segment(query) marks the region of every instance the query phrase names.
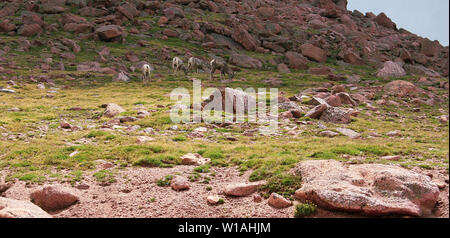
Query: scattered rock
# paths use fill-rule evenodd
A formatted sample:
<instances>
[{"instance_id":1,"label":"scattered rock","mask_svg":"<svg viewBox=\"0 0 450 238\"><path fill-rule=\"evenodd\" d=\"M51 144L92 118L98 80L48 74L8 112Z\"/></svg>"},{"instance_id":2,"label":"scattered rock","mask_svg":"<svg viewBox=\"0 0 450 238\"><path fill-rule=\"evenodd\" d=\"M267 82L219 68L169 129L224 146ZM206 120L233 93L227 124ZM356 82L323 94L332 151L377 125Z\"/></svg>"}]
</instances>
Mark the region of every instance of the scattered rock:
<instances>
[{"instance_id":1,"label":"scattered rock","mask_svg":"<svg viewBox=\"0 0 450 238\"><path fill-rule=\"evenodd\" d=\"M286 208L292 205L292 202L288 200L282 196L276 193L272 193L269 198L268 203L271 206L275 208L282 209L282 208Z\"/></svg>"},{"instance_id":2,"label":"scattered rock","mask_svg":"<svg viewBox=\"0 0 450 238\"><path fill-rule=\"evenodd\" d=\"M130 78L123 72L121 72L115 76L113 80L115 82L126 82L130 81Z\"/></svg>"},{"instance_id":3,"label":"scattered rock","mask_svg":"<svg viewBox=\"0 0 450 238\"><path fill-rule=\"evenodd\" d=\"M328 106L325 104L321 104L315 107L307 113L306 113L305 117L307 117L315 119L319 118L324 111L327 110Z\"/></svg>"},{"instance_id":4,"label":"scattered rock","mask_svg":"<svg viewBox=\"0 0 450 238\"><path fill-rule=\"evenodd\" d=\"M39 207L29 201L25 201L6 198L0 197L0 218L51 218L53 217Z\"/></svg>"},{"instance_id":5,"label":"scattered rock","mask_svg":"<svg viewBox=\"0 0 450 238\"><path fill-rule=\"evenodd\" d=\"M117 25L108 25L100 27L99 27L96 31L97 34L101 41L113 41L120 40L122 36L122 29Z\"/></svg>"},{"instance_id":6,"label":"scattered rock","mask_svg":"<svg viewBox=\"0 0 450 238\"><path fill-rule=\"evenodd\" d=\"M398 161L402 158L401 157L397 155L393 156L384 156L380 158L383 160Z\"/></svg>"},{"instance_id":7,"label":"scattered rock","mask_svg":"<svg viewBox=\"0 0 450 238\"><path fill-rule=\"evenodd\" d=\"M191 153L187 153L189 154L183 155L181 158L183 166L184 165L202 165L207 163L211 160L208 158L204 158L200 155L196 153L195 154Z\"/></svg>"},{"instance_id":8,"label":"scattered rock","mask_svg":"<svg viewBox=\"0 0 450 238\"><path fill-rule=\"evenodd\" d=\"M255 194L253 197L253 201L256 203L258 203L262 202L262 198L260 194Z\"/></svg>"},{"instance_id":9,"label":"scattered rock","mask_svg":"<svg viewBox=\"0 0 450 238\"><path fill-rule=\"evenodd\" d=\"M396 130L395 131L391 131L387 133L386 132L386 136L391 137L401 137L402 135L402 133L400 131Z\"/></svg>"},{"instance_id":10,"label":"scattered rock","mask_svg":"<svg viewBox=\"0 0 450 238\"><path fill-rule=\"evenodd\" d=\"M187 178L182 176L176 176L176 177L172 179L171 184L171 188L177 191L186 190L190 188L189 182Z\"/></svg>"},{"instance_id":11,"label":"scattered rock","mask_svg":"<svg viewBox=\"0 0 450 238\"><path fill-rule=\"evenodd\" d=\"M301 51L304 56L312 60L316 61L320 63L325 63L327 59L327 55L325 51L311 44L308 43L301 46L300 47Z\"/></svg>"},{"instance_id":12,"label":"scattered rock","mask_svg":"<svg viewBox=\"0 0 450 238\"><path fill-rule=\"evenodd\" d=\"M255 69L261 69L262 67L262 62L257 59L251 57L246 55L240 54L233 54L230 58L230 63L244 68Z\"/></svg>"},{"instance_id":13,"label":"scattered rock","mask_svg":"<svg viewBox=\"0 0 450 238\"><path fill-rule=\"evenodd\" d=\"M126 111L124 109L118 105L113 103L107 105L105 110L103 114L103 116L110 117L110 118L114 117L119 114Z\"/></svg>"},{"instance_id":14,"label":"scattered rock","mask_svg":"<svg viewBox=\"0 0 450 238\"><path fill-rule=\"evenodd\" d=\"M212 205L216 205L220 203L221 200L224 200L218 196L210 195L212 196L208 196L207 199L208 204Z\"/></svg>"},{"instance_id":15,"label":"scattered rock","mask_svg":"<svg viewBox=\"0 0 450 238\"><path fill-rule=\"evenodd\" d=\"M349 124L351 121L351 116L350 112L342 109L338 107L329 107L324 111L323 111L320 117L320 119L326 122L328 122L338 124Z\"/></svg>"},{"instance_id":16,"label":"scattered rock","mask_svg":"<svg viewBox=\"0 0 450 238\"><path fill-rule=\"evenodd\" d=\"M344 128L336 128L336 131L340 132L342 134L351 138L352 139L356 139L361 137L362 136L358 133L350 129Z\"/></svg>"},{"instance_id":17,"label":"scattered rock","mask_svg":"<svg viewBox=\"0 0 450 238\"><path fill-rule=\"evenodd\" d=\"M397 80L389 83L384 86L384 89L387 94L394 96L401 97L410 96L414 96L420 93L422 89L420 89L413 84L409 82L401 80Z\"/></svg>"},{"instance_id":18,"label":"scattered rock","mask_svg":"<svg viewBox=\"0 0 450 238\"><path fill-rule=\"evenodd\" d=\"M63 209L68 207L74 204L79 200L78 196L74 195L72 191L68 188L57 185L55 186L46 186L35 191L31 193L30 197L32 202L40 207L46 211L53 211Z\"/></svg>"},{"instance_id":19,"label":"scattered rock","mask_svg":"<svg viewBox=\"0 0 450 238\"><path fill-rule=\"evenodd\" d=\"M339 135L340 134L332 131L326 130L328 131L323 131L319 133L320 136L329 137L331 137L329 138L335 137Z\"/></svg>"},{"instance_id":20,"label":"scattered rock","mask_svg":"<svg viewBox=\"0 0 450 238\"><path fill-rule=\"evenodd\" d=\"M377 73L377 77L387 78L394 77L398 77L405 76L406 74L405 70L397 63L390 61L388 61L384 63L383 68L380 69Z\"/></svg>"},{"instance_id":21,"label":"scattered rock","mask_svg":"<svg viewBox=\"0 0 450 238\"><path fill-rule=\"evenodd\" d=\"M152 141L156 140L155 139L151 137L147 136L138 136L136 140L136 141L138 144L142 144Z\"/></svg>"},{"instance_id":22,"label":"scattered rock","mask_svg":"<svg viewBox=\"0 0 450 238\"><path fill-rule=\"evenodd\" d=\"M447 115L443 115L439 117L439 122L443 124L449 123L448 122L448 116Z\"/></svg>"},{"instance_id":23,"label":"scattered rock","mask_svg":"<svg viewBox=\"0 0 450 238\"><path fill-rule=\"evenodd\" d=\"M224 191L225 194L230 196L234 196L241 197L247 196L257 191L258 187L262 186L264 184L260 182L255 182L253 183L238 183L227 185Z\"/></svg>"},{"instance_id":24,"label":"scattered rock","mask_svg":"<svg viewBox=\"0 0 450 238\"><path fill-rule=\"evenodd\" d=\"M8 183L4 184L0 184L0 196L9 189L12 185L11 183Z\"/></svg>"}]
</instances>

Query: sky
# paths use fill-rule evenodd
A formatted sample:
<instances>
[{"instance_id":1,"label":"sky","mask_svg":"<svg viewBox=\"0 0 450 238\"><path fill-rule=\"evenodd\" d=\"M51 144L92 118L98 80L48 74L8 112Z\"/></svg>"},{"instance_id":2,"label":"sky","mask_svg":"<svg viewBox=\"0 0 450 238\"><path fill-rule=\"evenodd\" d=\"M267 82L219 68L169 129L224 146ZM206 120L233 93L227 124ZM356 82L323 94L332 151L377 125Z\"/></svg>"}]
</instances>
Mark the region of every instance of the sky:
<instances>
[{"instance_id":1,"label":"sky","mask_svg":"<svg viewBox=\"0 0 450 238\"><path fill-rule=\"evenodd\" d=\"M428 38L431 40L438 40L443 46L449 46L449 0L348 0L348 10L357 10L363 13L370 12L377 14L383 12L396 23L398 28L403 28L417 35Z\"/></svg>"}]
</instances>

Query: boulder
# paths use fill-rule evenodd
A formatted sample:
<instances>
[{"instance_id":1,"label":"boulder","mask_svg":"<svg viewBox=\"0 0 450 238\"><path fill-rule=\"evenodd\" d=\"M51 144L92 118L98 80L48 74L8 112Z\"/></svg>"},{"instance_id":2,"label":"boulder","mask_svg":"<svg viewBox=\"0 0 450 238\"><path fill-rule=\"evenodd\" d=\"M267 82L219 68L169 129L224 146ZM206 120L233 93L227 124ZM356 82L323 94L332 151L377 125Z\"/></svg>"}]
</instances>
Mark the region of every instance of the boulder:
<instances>
[{"instance_id":1,"label":"boulder","mask_svg":"<svg viewBox=\"0 0 450 238\"><path fill-rule=\"evenodd\" d=\"M292 202L291 201L276 193L272 193L269 198L268 203L271 206L278 209L286 208L291 206L292 204Z\"/></svg>"},{"instance_id":2,"label":"boulder","mask_svg":"<svg viewBox=\"0 0 450 238\"><path fill-rule=\"evenodd\" d=\"M57 185L55 186L46 186L35 191L30 194L30 198L32 202L40 207L46 211L53 211L63 209L68 207L74 204L79 200L78 196L74 195L72 191L68 188Z\"/></svg>"},{"instance_id":3,"label":"boulder","mask_svg":"<svg viewBox=\"0 0 450 238\"><path fill-rule=\"evenodd\" d=\"M41 28L44 24L44 21L42 17L38 14L33 12L25 11L23 11L22 14L22 20L23 24L37 24L41 26Z\"/></svg>"},{"instance_id":4,"label":"boulder","mask_svg":"<svg viewBox=\"0 0 450 238\"><path fill-rule=\"evenodd\" d=\"M240 54L233 54L230 58L230 63L244 68L255 69L261 69L262 67L262 62L257 59L251 57L246 55Z\"/></svg>"},{"instance_id":5,"label":"boulder","mask_svg":"<svg viewBox=\"0 0 450 238\"><path fill-rule=\"evenodd\" d=\"M123 108L116 104L112 103L107 105L105 110L103 114L103 116L109 117L111 118L125 111Z\"/></svg>"},{"instance_id":6,"label":"boulder","mask_svg":"<svg viewBox=\"0 0 450 238\"><path fill-rule=\"evenodd\" d=\"M334 160L315 160L301 162L294 169L296 174L302 177L303 186L295 192L295 198L303 201L307 200L312 202L325 209L360 213L368 215L400 215L421 216L430 212L434 207L439 197L439 189L428 176L416 173L397 166L374 164L346 165Z\"/></svg>"},{"instance_id":7,"label":"boulder","mask_svg":"<svg viewBox=\"0 0 450 238\"><path fill-rule=\"evenodd\" d=\"M320 136L327 137L331 137L329 138L335 137L339 135L340 134L332 131L326 130L327 131L323 131L319 133Z\"/></svg>"},{"instance_id":8,"label":"boulder","mask_svg":"<svg viewBox=\"0 0 450 238\"><path fill-rule=\"evenodd\" d=\"M328 75L332 73L332 71L329 67L325 66L321 66L323 67L310 68L308 72L313 75Z\"/></svg>"},{"instance_id":9,"label":"boulder","mask_svg":"<svg viewBox=\"0 0 450 238\"><path fill-rule=\"evenodd\" d=\"M38 24L24 24L19 28L17 33L22 36L30 37L39 34L43 32L43 31L42 27Z\"/></svg>"},{"instance_id":10,"label":"boulder","mask_svg":"<svg viewBox=\"0 0 450 238\"><path fill-rule=\"evenodd\" d=\"M337 131L342 134L351 138L352 139L356 139L361 137L360 133L358 133L350 129L344 128L336 128L336 132Z\"/></svg>"},{"instance_id":11,"label":"boulder","mask_svg":"<svg viewBox=\"0 0 450 238\"><path fill-rule=\"evenodd\" d=\"M98 17L107 15L109 13L105 10L91 7L85 7L79 10L79 14L82 16L89 17Z\"/></svg>"},{"instance_id":12,"label":"boulder","mask_svg":"<svg viewBox=\"0 0 450 238\"><path fill-rule=\"evenodd\" d=\"M295 52L289 51L290 52L286 52L285 56L288 62L288 64L289 68L294 69L300 69L304 70L308 69L308 61L305 57L300 54Z\"/></svg>"},{"instance_id":13,"label":"boulder","mask_svg":"<svg viewBox=\"0 0 450 238\"><path fill-rule=\"evenodd\" d=\"M63 27L65 31L79 33L86 33L91 32L92 28L93 27L89 24L83 23L69 23L65 25Z\"/></svg>"},{"instance_id":14,"label":"boulder","mask_svg":"<svg viewBox=\"0 0 450 238\"><path fill-rule=\"evenodd\" d=\"M301 45L300 47L302 54L303 55L311 60L312 60L316 61L320 63L325 63L327 59L327 53L323 50L320 48L308 43Z\"/></svg>"},{"instance_id":15,"label":"boulder","mask_svg":"<svg viewBox=\"0 0 450 238\"><path fill-rule=\"evenodd\" d=\"M387 78L392 77L398 77L405 76L406 74L405 70L397 63L390 61L388 61L384 63L383 68L377 71L377 77Z\"/></svg>"},{"instance_id":16,"label":"boulder","mask_svg":"<svg viewBox=\"0 0 450 238\"><path fill-rule=\"evenodd\" d=\"M164 35L168 37L176 37L178 36L178 32L174 30L168 29L164 29L162 33Z\"/></svg>"},{"instance_id":17,"label":"boulder","mask_svg":"<svg viewBox=\"0 0 450 238\"><path fill-rule=\"evenodd\" d=\"M434 57L438 55L440 50L440 46L438 41L431 41L427 39L423 39L421 42L421 53L429 57Z\"/></svg>"},{"instance_id":18,"label":"boulder","mask_svg":"<svg viewBox=\"0 0 450 238\"><path fill-rule=\"evenodd\" d=\"M207 199L208 204L212 205L216 205L220 203L221 199L219 196L218 196L210 195L212 196L208 196Z\"/></svg>"},{"instance_id":19,"label":"boulder","mask_svg":"<svg viewBox=\"0 0 450 238\"><path fill-rule=\"evenodd\" d=\"M273 16L275 12L275 9L270 7L259 7L257 10L258 15L259 15L264 18L269 18Z\"/></svg>"},{"instance_id":20,"label":"boulder","mask_svg":"<svg viewBox=\"0 0 450 238\"><path fill-rule=\"evenodd\" d=\"M39 12L41 13L52 14L63 13L67 9L62 6L55 5L51 4L40 4L39 7Z\"/></svg>"},{"instance_id":21,"label":"boulder","mask_svg":"<svg viewBox=\"0 0 450 238\"><path fill-rule=\"evenodd\" d=\"M259 187L263 185L263 183L261 182L255 182L253 183L237 183L231 184L226 186L224 192L226 195L233 196L242 197L250 195L255 192L256 192Z\"/></svg>"},{"instance_id":22,"label":"boulder","mask_svg":"<svg viewBox=\"0 0 450 238\"><path fill-rule=\"evenodd\" d=\"M336 107L340 107L342 104L340 97L336 95L332 95L328 97L324 100L331 106Z\"/></svg>"},{"instance_id":23,"label":"boulder","mask_svg":"<svg viewBox=\"0 0 450 238\"><path fill-rule=\"evenodd\" d=\"M16 29L16 25L12 23L7 19L6 19L0 22L0 32L7 32L5 33L13 31Z\"/></svg>"},{"instance_id":24,"label":"boulder","mask_svg":"<svg viewBox=\"0 0 450 238\"><path fill-rule=\"evenodd\" d=\"M239 26L234 27L234 32L233 30L232 36L233 40L234 40L242 45L246 50L253 51L260 45L258 41L251 35L248 32L242 25L237 25Z\"/></svg>"},{"instance_id":25,"label":"boulder","mask_svg":"<svg viewBox=\"0 0 450 238\"><path fill-rule=\"evenodd\" d=\"M210 97L202 102L202 107L207 110L211 110L210 106L218 106L216 103L221 103L221 111L226 111L227 102L229 103L228 106L230 110L227 111L231 113L231 108L233 111L233 113L236 113L239 105L243 106L244 113L254 110L256 106L256 98L252 95L248 94L245 92L240 90L229 88L220 88L213 93ZM214 110L219 110L215 107ZM214 99L217 97L219 99ZM230 100L233 99L235 100Z\"/></svg>"},{"instance_id":26,"label":"boulder","mask_svg":"<svg viewBox=\"0 0 450 238\"><path fill-rule=\"evenodd\" d=\"M341 102L343 103L341 104L345 104L353 106L357 106L358 104L353 100L349 94L344 92L340 92L335 95L339 97Z\"/></svg>"},{"instance_id":27,"label":"boulder","mask_svg":"<svg viewBox=\"0 0 450 238\"><path fill-rule=\"evenodd\" d=\"M97 29L96 28L96 33L101 41L111 41L120 40L122 36L122 30L120 26L116 25L104 25L106 26L102 26Z\"/></svg>"},{"instance_id":28,"label":"boulder","mask_svg":"<svg viewBox=\"0 0 450 238\"><path fill-rule=\"evenodd\" d=\"M184 190L186 190L190 188L189 181L186 177L181 176L177 176L173 178L171 182L171 188L177 191Z\"/></svg>"},{"instance_id":29,"label":"boulder","mask_svg":"<svg viewBox=\"0 0 450 238\"><path fill-rule=\"evenodd\" d=\"M373 20L378 24L387 28L396 30L397 28L396 24L388 17L384 14L386 13L381 13Z\"/></svg>"},{"instance_id":30,"label":"boulder","mask_svg":"<svg viewBox=\"0 0 450 238\"><path fill-rule=\"evenodd\" d=\"M36 205L29 201L18 200L0 197L0 218L51 218L53 217Z\"/></svg>"},{"instance_id":31,"label":"boulder","mask_svg":"<svg viewBox=\"0 0 450 238\"><path fill-rule=\"evenodd\" d=\"M349 124L351 121L350 112L345 110L338 107L328 107L326 110L321 113L320 119L326 122L328 122L338 124Z\"/></svg>"},{"instance_id":32,"label":"boulder","mask_svg":"<svg viewBox=\"0 0 450 238\"><path fill-rule=\"evenodd\" d=\"M131 20L135 17L139 15L139 11L136 8L135 4L126 2L127 3L120 5L121 6L117 7L117 11L119 12L130 20Z\"/></svg>"},{"instance_id":33,"label":"boulder","mask_svg":"<svg viewBox=\"0 0 450 238\"><path fill-rule=\"evenodd\" d=\"M98 62L92 61L94 62L87 62L81 63L77 65L77 71L86 72L100 72L101 68L100 69L100 64Z\"/></svg>"},{"instance_id":34,"label":"boulder","mask_svg":"<svg viewBox=\"0 0 450 238\"><path fill-rule=\"evenodd\" d=\"M195 154L191 153L189 153L187 154L182 156L181 159L182 161L180 162L184 165L202 165L207 163L211 160L207 158L204 158L200 155L196 153Z\"/></svg>"},{"instance_id":35,"label":"boulder","mask_svg":"<svg viewBox=\"0 0 450 238\"><path fill-rule=\"evenodd\" d=\"M320 104L318 105L312 109L307 113L306 113L305 117L307 117L315 119L319 118L324 111L327 110L328 106L327 104Z\"/></svg>"},{"instance_id":36,"label":"boulder","mask_svg":"<svg viewBox=\"0 0 450 238\"><path fill-rule=\"evenodd\" d=\"M418 95L422 90L413 84L409 82L402 80L397 80L389 83L384 86L384 89L385 93L390 95L399 97L412 96Z\"/></svg>"},{"instance_id":37,"label":"boulder","mask_svg":"<svg viewBox=\"0 0 450 238\"><path fill-rule=\"evenodd\" d=\"M136 143L140 144L144 144L150 141L154 141L155 139L151 137L147 136L138 136L136 140Z\"/></svg>"},{"instance_id":38,"label":"boulder","mask_svg":"<svg viewBox=\"0 0 450 238\"><path fill-rule=\"evenodd\" d=\"M441 77L441 75L437 72L433 70L422 65L419 65L405 64L403 67L408 74L415 75L433 77Z\"/></svg>"}]
</instances>

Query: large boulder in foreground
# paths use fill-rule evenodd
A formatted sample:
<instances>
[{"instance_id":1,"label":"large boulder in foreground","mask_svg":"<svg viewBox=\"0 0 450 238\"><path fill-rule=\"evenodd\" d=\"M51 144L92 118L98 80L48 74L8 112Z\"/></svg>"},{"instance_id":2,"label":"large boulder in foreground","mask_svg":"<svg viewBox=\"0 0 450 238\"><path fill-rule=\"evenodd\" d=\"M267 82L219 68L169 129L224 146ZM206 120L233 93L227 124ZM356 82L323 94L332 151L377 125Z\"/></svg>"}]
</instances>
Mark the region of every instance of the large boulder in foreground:
<instances>
[{"instance_id":1,"label":"large boulder in foreground","mask_svg":"<svg viewBox=\"0 0 450 238\"><path fill-rule=\"evenodd\" d=\"M18 200L0 197L0 218L52 218L52 216L47 213L39 207L29 201Z\"/></svg>"},{"instance_id":2,"label":"large boulder in foreground","mask_svg":"<svg viewBox=\"0 0 450 238\"><path fill-rule=\"evenodd\" d=\"M437 201L439 196L439 189L428 176L416 173L396 166L376 164L346 165L333 160L316 160L302 162L297 165L295 169L295 173L302 177L303 186L295 192L295 198L302 200L308 200L325 209L362 213L368 215L400 215L421 216L430 213Z\"/></svg>"},{"instance_id":3,"label":"large boulder in foreground","mask_svg":"<svg viewBox=\"0 0 450 238\"><path fill-rule=\"evenodd\" d=\"M388 94L394 96L401 97L410 96L414 96L420 93L422 90L413 84L413 83L401 80L397 80L389 83L384 86L384 91Z\"/></svg>"},{"instance_id":4,"label":"large boulder in foreground","mask_svg":"<svg viewBox=\"0 0 450 238\"><path fill-rule=\"evenodd\" d=\"M37 190L30 194L31 201L46 211L54 211L66 208L74 204L79 201L78 196L74 195L72 191L68 188L62 186L56 185L58 186L46 186Z\"/></svg>"}]
</instances>

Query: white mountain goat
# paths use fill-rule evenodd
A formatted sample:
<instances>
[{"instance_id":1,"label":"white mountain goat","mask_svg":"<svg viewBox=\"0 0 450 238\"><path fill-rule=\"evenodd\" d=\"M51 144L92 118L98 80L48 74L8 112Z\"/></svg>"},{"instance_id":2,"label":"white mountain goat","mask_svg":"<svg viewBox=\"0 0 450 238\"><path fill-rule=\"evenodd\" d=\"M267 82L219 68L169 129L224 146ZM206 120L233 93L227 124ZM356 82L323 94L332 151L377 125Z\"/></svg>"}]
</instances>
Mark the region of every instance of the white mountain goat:
<instances>
[{"instance_id":1,"label":"white mountain goat","mask_svg":"<svg viewBox=\"0 0 450 238\"><path fill-rule=\"evenodd\" d=\"M190 72L194 70L196 70L197 73L199 73L199 69L205 70L205 65L204 61L198 58L192 57L190 57L188 61L188 65L187 68L188 72Z\"/></svg>"},{"instance_id":2,"label":"white mountain goat","mask_svg":"<svg viewBox=\"0 0 450 238\"><path fill-rule=\"evenodd\" d=\"M142 67L142 79L144 84L148 82L146 81L149 81L151 77L152 72L154 71L154 67L148 64L144 64Z\"/></svg>"},{"instance_id":3,"label":"white mountain goat","mask_svg":"<svg viewBox=\"0 0 450 238\"><path fill-rule=\"evenodd\" d=\"M184 62L178 57L174 57L172 62L172 66L173 72L176 76L179 70L183 70L184 74L187 75L187 70L185 66L184 67Z\"/></svg>"},{"instance_id":4,"label":"white mountain goat","mask_svg":"<svg viewBox=\"0 0 450 238\"><path fill-rule=\"evenodd\" d=\"M231 68L230 68L226 62L221 61L214 59L212 61L211 59L210 65L211 69L210 70L210 81L211 79L212 81L214 72L218 69L221 73L220 74L221 81L223 79L221 78L227 74L230 80L233 79L233 78L235 74Z\"/></svg>"}]
</instances>

